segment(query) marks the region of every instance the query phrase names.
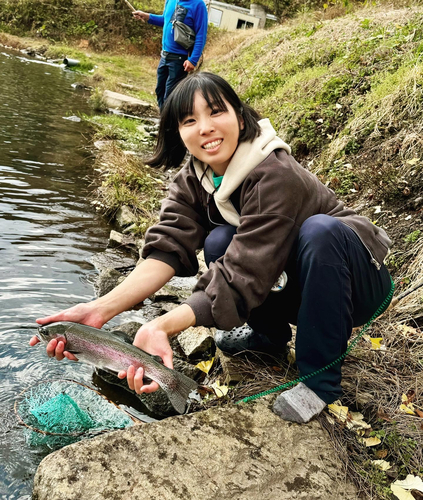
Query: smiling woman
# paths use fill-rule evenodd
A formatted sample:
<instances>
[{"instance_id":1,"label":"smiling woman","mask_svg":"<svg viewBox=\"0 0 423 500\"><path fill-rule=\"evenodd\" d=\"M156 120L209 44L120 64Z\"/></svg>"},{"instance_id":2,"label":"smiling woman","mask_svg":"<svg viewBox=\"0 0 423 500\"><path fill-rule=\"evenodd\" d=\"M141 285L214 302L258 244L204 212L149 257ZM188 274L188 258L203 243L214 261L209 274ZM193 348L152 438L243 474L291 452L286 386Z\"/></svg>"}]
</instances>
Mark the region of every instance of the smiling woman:
<instances>
[{"instance_id":1,"label":"smiling woman","mask_svg":"<svg viewBox=\"0 0 423 500\"><path fill-rule=\"evenodd\" d=\"M278 137L269 120L260 118L256 111L241 102L229 84L219 76L204 72L189 76L178 85L167 100L162 112L156 153L148 162L151 166L178 167L188 150L190 157L170 186L168 198L162 203L160 222L148 230L143 251L144 260L122 284L102 298L38 321L76 321L99 327L115 315L154 293L174 275L183 276L194 275L198 272L197 250L203 247L208 271L203 274L185 303L142 327L135 336L134 345L160 357L172 369L172 353L168 338L193 325L218 327L215 340L220 349L230 354L251 349L282 358L291 337L290 324L297 324L296 359L300 374L306 382L278 396L274 409L283 419L305 423L341 395L341 363L334 363L346 349L352 328L367 322L390 293L391 279L383 263L390 242L385 232L343 205L317 177L300 166L291 155L290 147ZM137 393L157 390L155 384L144 385L142 370L130 366L120 374ZM48 344L47 352L59 360L69 356L62 342Z\"/></svg>"},{"instance_id":2,"label":"smiling woman","mask_svg":"<svg viewBox=\"0 0 423 500\"><path fill-rule=\"evenodd\" d=\"M197 91L194 98L193 114L189 115L183 119L179 126L179 132L182 140L188 150L199 160L209 164L215 174L219 176L223 176L230 161L238 145L240 132L244 127L244 121L242 117L238 117L233 107L225 101L224 102L226 109L220 109L211 103L211 108L200 92L201 91Z\"/></svg>"}]
</instances>

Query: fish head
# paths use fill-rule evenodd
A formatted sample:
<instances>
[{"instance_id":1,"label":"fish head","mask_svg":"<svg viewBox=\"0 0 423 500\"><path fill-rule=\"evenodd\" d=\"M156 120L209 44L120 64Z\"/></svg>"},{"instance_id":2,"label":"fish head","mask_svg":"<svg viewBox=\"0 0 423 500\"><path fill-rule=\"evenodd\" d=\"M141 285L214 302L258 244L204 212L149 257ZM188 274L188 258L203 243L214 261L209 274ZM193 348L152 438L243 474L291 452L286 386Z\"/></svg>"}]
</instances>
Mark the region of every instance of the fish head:
<instances>
[{"instance_id":1,"label":"fish head","mask_svg":"<svg viewBox=\"0 0 423 500\"><path fill-rule=\"evenodd\" d=\"M57 323L53 323L45 325L38 327L38 331L36 335L38 339L47 343L51 340L54 339L62 340L66 341L66 324L58 322Z\"/></svg>"}]
</instances>

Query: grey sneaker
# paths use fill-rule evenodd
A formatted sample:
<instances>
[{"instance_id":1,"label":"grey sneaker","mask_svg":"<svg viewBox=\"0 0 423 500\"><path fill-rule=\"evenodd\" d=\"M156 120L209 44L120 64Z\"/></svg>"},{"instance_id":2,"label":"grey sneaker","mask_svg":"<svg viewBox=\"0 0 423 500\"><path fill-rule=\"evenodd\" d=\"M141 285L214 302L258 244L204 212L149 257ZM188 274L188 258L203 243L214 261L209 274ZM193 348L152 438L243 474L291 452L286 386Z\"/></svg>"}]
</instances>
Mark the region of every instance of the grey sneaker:
<instances>
[{"instance_id":1,"label":"grey sneaker","mask_svg":"<svg viewBox=\"0 0 423 500\"><path fill-rule=\"evenodd\" d=\"M286 342L280 345L272 341L265 335L255 331L247 325L235 328L229 331L217 330L214 337L215 342L217 346L222 351L229 354L236 354L245 351L253 351L272 355L273 356L279 356L282 354L286 355Z\"/></svg>"}]
</instances>

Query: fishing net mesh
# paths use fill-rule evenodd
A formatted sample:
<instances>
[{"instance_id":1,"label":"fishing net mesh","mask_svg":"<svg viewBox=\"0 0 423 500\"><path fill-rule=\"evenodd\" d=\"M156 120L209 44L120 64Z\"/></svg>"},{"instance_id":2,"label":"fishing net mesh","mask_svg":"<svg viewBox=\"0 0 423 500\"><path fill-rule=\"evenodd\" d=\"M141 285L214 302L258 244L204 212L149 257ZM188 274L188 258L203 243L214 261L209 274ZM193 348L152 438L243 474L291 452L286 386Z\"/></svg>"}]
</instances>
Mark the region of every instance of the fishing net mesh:
<instances>
[{"instance_id":1,"label":"fishing net mesh","mask_svg":"<svg viewBox=\"0 0 423 500\"><path fill-rule=\"evenodd\" d=\"M95 390L78 382L70 380L56 380L58 381L43 382L24 391L15 405L15 411L20 421L31 431L27 437L30 443L34 445L58 442L74 442L79 439L100 433L123 428L133 425L134 421L129 415L120 408L109 401Z\"/></svg>"}]
</instances>

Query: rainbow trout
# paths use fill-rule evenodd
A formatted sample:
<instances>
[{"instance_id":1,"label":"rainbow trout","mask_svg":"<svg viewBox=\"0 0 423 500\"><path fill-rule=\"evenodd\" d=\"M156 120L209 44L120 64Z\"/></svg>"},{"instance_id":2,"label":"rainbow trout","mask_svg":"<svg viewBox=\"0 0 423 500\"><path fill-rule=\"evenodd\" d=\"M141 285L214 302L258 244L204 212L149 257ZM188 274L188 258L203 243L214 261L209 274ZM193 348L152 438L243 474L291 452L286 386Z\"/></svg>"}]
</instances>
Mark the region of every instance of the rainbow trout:
<instances>
[{"instance_id":1,"label":"rainbow trout","mask_svg":"<svg viewBox=\"0 0 423 500\"><path fill-rule=\"evenodd\" d=\"M66 350L72 353L80 360L91 364L99 368L106 369L116 372L127 369L130 365L143 368L145 376L158 383L161 388L165 391L170 401L177 412L184 413L189 393L197 388L198 384L190 378L165 366L156 360L149 354L123 339L118 332L108 331L81 324L70 322L56 322L38 328L37 338L47 343L53 339L63 339L66 344Z\"/></svg>"}]
</instances>

